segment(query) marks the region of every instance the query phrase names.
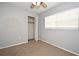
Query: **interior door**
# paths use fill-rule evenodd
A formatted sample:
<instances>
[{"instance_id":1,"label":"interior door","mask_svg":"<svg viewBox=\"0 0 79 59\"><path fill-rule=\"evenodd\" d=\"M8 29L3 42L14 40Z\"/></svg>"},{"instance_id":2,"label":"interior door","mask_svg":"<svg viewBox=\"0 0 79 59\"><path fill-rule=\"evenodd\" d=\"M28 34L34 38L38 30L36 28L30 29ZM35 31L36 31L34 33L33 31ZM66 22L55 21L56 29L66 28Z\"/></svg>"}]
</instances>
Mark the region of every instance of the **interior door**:
<instances>
[{"instance_id":1,"label":"interior door","mask_svg":"<svg viewBox=\"0 0 79 59\"><path fill-rule=\"evenodd\" d=\"M28 17L28 38L29 40L34 39L34 18L32 17Z\"/></svg>"}]
</instances>

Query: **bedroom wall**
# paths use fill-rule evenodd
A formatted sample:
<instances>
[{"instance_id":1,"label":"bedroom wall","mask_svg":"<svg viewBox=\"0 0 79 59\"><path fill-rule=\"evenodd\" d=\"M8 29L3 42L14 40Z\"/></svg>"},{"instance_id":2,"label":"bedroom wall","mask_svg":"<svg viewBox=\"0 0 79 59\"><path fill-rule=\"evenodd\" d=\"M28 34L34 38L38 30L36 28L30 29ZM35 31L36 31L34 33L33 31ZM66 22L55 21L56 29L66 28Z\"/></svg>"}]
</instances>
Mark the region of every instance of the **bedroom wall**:
<instances>
[{"instance_id":1,"label":"bedroom wall","mask_svg":"<svg viewBox=\"0 0 79 59\"><path fill-rule=\"evenodd\" d=\"M79 54L79 30L73 30L59 29L45 29L45 17L49 15L53 14L67 10L75 8L79 8L79 3L77 2L72 2L74 3L69 2L65 2L67 3L64 3L54 8L52 8L49 10L41 14L40 13L39 20L39 38L42 38L40 40L47 42L50 42L48 43L53 44L57 46L61 47L70 51L75 52Z\"/></svg>"},{"instance_id":2,"label":"bedroom wall","mask_svg":"<svg viewBox=\"0 0 79 59\"><path fill-rule=\"evenodd\" d=\"M27 43L28 42L27 35L27 31L28 27L27 29L27 22L26 24L27 20L27 16L37 16L34 14L29 12L16 7L17 6L14 6L8 3L1 3L0 1L0 49L3 48L15 45L23 43Z\"/></svg>"}]
</instances>

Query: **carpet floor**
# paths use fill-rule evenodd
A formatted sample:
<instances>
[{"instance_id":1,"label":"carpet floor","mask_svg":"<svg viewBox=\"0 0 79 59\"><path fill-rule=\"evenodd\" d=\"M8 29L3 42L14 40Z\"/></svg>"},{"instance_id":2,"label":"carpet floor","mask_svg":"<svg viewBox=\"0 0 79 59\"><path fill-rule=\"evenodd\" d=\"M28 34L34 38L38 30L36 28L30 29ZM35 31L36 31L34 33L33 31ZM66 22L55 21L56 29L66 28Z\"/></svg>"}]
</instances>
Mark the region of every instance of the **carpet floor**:
<instances>
[{"instance_id":1,"label":"carpet floor","mask_svg":"<svg viewBox=\"0 0 79 59\"><path fill-rule=\"evenodd\" d=\"M29 43L27 43L15 46L3 49L0 49L0 56L76 56L73 54L58 48L52 45L50 45L44 42L40 41L37 42L33 40L30 40Z\"/></svg>"}]
</instances>

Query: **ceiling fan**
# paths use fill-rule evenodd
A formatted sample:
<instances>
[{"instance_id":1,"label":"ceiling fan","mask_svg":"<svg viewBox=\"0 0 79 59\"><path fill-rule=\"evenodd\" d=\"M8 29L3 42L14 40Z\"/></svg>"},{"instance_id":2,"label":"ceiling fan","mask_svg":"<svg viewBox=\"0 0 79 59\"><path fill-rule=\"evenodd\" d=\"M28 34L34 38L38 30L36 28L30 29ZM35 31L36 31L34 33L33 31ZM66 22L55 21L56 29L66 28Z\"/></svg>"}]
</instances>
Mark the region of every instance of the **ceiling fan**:
<instances>
[{"instance_id":1,"label":"ceiling fan","mask_svg":"<svg viewBox=\"0 0 79 59\"><path fill-rule=\"evenodd\" d=\"M41 5L44 9L45 8L47 7L47 4L43 2L32 2L31 8L37 8L38 6L38 9Z\"/></svg>"}]
</instances>

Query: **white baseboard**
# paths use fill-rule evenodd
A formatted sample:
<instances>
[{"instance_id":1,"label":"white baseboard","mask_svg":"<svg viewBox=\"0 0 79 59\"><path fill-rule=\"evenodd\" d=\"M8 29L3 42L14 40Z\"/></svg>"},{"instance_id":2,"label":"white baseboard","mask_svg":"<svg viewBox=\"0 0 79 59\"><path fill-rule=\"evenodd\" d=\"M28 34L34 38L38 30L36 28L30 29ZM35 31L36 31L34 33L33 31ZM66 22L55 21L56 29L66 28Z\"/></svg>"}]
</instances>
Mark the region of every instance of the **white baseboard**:
<instances>
[{"instance_id":1,"label":"white baseboard","mask_svg":"<svg viewBox=\"0 0 79 59\"><path fill-rule=\"evenodd\" d=\"M7 48L19 45L26 43L29 43L27 42L22 42L20 43L19 43L7 46L1 47L0 48L1 49Z\"/></svg>"},{"instance_id":2,"label":"white baseboard","mask_svg":"<svg viewBox=\"0 0 79 59\"><path fill-rule=\"evenodd\" d=\"M54 46L58 48L62 49L66 51L76 55L79 56L79 54L75 52L69 50L59 46L51 43L47 41L40 39L38 39L44 42Z\"/></svg>"}]
</instances>

